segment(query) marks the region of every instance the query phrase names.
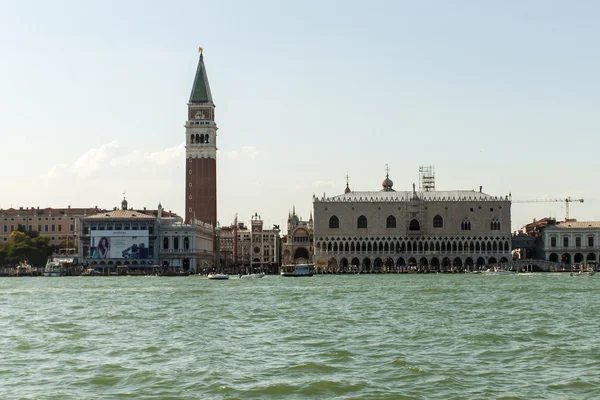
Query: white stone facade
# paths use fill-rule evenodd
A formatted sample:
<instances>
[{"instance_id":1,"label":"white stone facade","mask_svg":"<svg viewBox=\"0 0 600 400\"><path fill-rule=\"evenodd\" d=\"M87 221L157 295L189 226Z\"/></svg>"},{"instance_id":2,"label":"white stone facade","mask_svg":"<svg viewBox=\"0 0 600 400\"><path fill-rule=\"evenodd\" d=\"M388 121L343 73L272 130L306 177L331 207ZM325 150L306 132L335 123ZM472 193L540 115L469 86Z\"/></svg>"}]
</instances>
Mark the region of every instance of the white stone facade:
<instances>
[{"instance_id":1,"label":"white stone facade","mask_svg":"<svg viewBox=\"0 0 600 400\"><path fill-rule=\"evenodd\" d=\"M194 224L183 224L180 219L161 218L159 228L159 240L157 241L159 248L159 265L170 269L177 270L181 269L187 272L196 273L211 269L214 263L213 238L213 229L211 225L203 223L199 221Z\"/></svg>"},{"instance_id":2,"label":"white stone facade","mask_svg":"<svg viewBox=\"0 0 600 400\"><path fill-rule=\"evenodd\" d=\"M600 258L600 222L594 221L585 222L567 221L546 227L543 231L543 249L544 259L553 262L561 262L568 265L584 263L585 264L597 262Z\"/></svg>"},{"instance_id":3,"label":"white stone facade","mask_svg":"<svg viewBox=\"0 0 600 400\"><path fill-rule=\"evenodd\" d=\"M332 271L360 270L365 271L394 270L410 266L443 270L500 263L511 259L511 201L509 196L498 197L475 191L438 191L424 192L415 190L398 192L391 189L392 181L386 178L383 191L351 192L348 188L345 194L333 197L313 197L315 257L317 268L325 268Z\"/></svg>"}]
</instances>

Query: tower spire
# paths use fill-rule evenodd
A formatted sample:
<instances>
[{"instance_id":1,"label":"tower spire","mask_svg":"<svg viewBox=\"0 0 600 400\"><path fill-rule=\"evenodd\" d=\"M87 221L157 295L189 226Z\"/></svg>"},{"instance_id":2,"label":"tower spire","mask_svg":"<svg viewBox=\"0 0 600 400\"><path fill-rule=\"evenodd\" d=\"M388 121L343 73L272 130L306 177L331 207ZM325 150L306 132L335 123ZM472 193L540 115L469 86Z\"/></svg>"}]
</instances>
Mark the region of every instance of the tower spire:
<instances>
[{"instance_id":1,"label":"tower spire","mask_svg":"<svg viewBox=\"0 0 600 400\"><path fill-rule=\"evenodd\" d=\"M205 67L203 57L203 51L202 47L199 47L199 54L200 52L199 60L192 90L189 101L189 103L195 103L193 104L204 103L213 103L212 95L210 89L208 78Z\"/></svg>"}]
</instances>

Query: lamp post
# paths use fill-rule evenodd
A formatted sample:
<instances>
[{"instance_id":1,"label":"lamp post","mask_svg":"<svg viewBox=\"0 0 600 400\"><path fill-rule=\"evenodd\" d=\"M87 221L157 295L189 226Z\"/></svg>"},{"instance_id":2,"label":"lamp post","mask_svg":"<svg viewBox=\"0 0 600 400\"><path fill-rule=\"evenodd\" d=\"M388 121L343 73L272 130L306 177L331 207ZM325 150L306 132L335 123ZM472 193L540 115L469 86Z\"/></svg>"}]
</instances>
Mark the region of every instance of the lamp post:
<instances>
[{"instance_id":1,"label":"lamp post","mask_svg":"<svg viewBox=\"0 0 600 400\"><path fill-rule=\"evenodd\" d=\"M218 226L215 229L215 241L216 239L215 254L216 259L215 262L215 267L216 273L219 273L220 267L220 238L221 228L222 227Z\"/></svg>"}]
</instances>

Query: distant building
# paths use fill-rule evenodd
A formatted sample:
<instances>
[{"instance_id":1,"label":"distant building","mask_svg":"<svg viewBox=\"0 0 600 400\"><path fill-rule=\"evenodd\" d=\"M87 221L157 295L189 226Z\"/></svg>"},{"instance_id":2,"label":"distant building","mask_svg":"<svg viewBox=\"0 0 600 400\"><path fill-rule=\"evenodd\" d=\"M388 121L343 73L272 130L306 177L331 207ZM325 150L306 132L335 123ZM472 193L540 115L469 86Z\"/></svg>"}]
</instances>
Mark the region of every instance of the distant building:
<instances>
[{"instance_id":1,"label":"distant building","mask_svg":"<svg viewBox=\"0 0 600 400\"><path fill-rule=\"evenodd\" d=\"M600 257L600 221L581 221L569 220L544 227L541 235L542 241L543 259L554 262L561 262L568 265L573 264L588 263L597 262Z\"/></svg>"},{"instance_id":2,"label":"distant building","mask_svg":"<svg viewBox=\"0 0 600 400\"><path fill-rule=\"evenodd\" d=\"M480 191L466 190L444 191L416 190L413 184L413 191L395 191L391 179L386 175L380 191L368 191L354 192L347 186L344 194L331 197L313 197L315 258L317 267L334 271L353 269L367 271L392 270L409 266L447 270L445 269L490 265L508 261L511 257L511 201L509 196L493 196Z\"/></svg>"},{"instance_id":3,"label":"distant building","mask_svg":"<svg viewBox=\"0 0 600 400\"><path fill-rule=\"evenodd\" d=\"M220 239L220 265L231 273L257 271L264 271L270 273L278 273L280 264L281 244L279 227L275 226L271 229L265 229L263 219L256 213L252 217L248 226L241 222L230 226L221 228Z\"/></svg>"},{"instance_id":4,"label":"distant building","mask_svg":"<svg viewBox=\"0 0 600 400\"><path fill-rule=\"evenodd\" d=\"M165 212L160 204L156 211L148 210L138 211L128 208L128 202L124 199L120 209L100 212L93 215L81 218L79 235L79 249L80 259L86 264L104 273L118 273L119 268L137 269L142 270L157 267L165 269L195 272L213 264L214 259L212 226L199 222L195 224L184 224L182 218L170 212Z\"/></svg>"},{"instance_id":5,"label":"distant building","mask_svg":"<svg viewBox=\"0 0 600 400\"><path fill-rule=\"evenodd\" d=\"M313 263L314 250L313 245L314 236L312 211L308 221L302 221L295 211L295 206L292 212L288 215L287 228L287 234L282 239L282 262L285 266L286 264L307 263Z\"/></svg>"},{"instance_id":6,"label":"distant building","mask_svg":"<svg viewBox=\"0 0 600 400\"><path fill-rule=\"evenodd\" d=\"M18 209L11 208L6 210L0 210L0 243L8 242L11 231L18 230L20 226L24 231L33 231L38 232L40 236L50 237L50 244L58 246L64 241L69 241L69 247L76 248L77 236L79 229L79 218L105 211L97 208L70 208L72 207L61 208L19 207Z\"/></svg>"}]
</instances>

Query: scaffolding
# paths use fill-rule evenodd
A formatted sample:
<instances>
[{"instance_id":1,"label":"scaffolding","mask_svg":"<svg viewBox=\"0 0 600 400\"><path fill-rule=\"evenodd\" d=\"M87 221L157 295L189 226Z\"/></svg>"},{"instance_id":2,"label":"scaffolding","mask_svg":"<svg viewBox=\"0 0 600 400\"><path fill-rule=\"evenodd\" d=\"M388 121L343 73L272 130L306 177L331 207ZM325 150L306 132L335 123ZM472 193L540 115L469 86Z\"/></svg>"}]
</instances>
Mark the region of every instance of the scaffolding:
<instances>
[{"instance_id":1,"label":"scaffolding","mask_svg":"<svg viewBox=\"0 0 600 400\"><path fill-rule=\"evenodd\" d=\"M431 191L435 191L435 175L434 166L419 166L419 190L427 192Z\"/></svg>"}]
</instances>

